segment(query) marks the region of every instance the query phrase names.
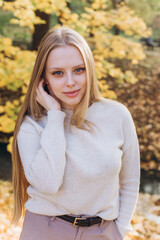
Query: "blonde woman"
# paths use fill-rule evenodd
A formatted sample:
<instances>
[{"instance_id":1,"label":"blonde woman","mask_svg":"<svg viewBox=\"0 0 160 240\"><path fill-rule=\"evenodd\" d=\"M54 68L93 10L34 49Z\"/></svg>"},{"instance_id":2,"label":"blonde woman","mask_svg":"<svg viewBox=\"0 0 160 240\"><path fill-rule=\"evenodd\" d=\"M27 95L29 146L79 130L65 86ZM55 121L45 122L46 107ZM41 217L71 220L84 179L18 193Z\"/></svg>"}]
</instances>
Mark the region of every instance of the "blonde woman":
<instances>
[{"instance_id":1,"label":"blonde woman","mask_svg":"<svg viewBox=\"0 0 160 240\"><path fill-rule=\"evenodd\" d=\"M24 219L20 240L123 240L127 231L131 229L130 223L136 204L139 188L139 149L135 127L131 116L126 107L118 102L100 97L97 82L93 57L90 49L83 37L73 30L63 27L56 30L52 30L45 35L39 47L37 56L27 94L17 120L14 135L12 156L13 166L14 208L12 223L17 223L23 215Z\"/></svg>"}]
</instances>

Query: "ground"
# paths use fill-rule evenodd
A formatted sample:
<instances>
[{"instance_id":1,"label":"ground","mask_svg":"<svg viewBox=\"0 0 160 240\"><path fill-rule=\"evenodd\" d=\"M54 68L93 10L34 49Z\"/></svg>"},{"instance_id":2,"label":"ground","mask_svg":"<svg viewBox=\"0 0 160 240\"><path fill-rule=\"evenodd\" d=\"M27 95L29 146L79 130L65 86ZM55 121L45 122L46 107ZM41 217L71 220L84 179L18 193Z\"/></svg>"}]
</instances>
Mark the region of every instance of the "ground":
<instances>
[{"instance_id":1,"label":"ground","mask_svg":"<svg viewBox=\"0 0 160 240\"><path fill-rule=\"evenodd\" d=\"M134 216L132 220L133 231L132 231L126 236L125 240L160 240L160 195L156 195L144 194L140 193L138 201L136 210ZM3 240L18 240L21 230L23 221L20 221L17 227L12 226L10 222L11 216L11 212L13 208L13 193L12 188L11 181L5 180L0 180L0 221L1 222L0 227L0 239Z\"/></svg>"}]
</instances>

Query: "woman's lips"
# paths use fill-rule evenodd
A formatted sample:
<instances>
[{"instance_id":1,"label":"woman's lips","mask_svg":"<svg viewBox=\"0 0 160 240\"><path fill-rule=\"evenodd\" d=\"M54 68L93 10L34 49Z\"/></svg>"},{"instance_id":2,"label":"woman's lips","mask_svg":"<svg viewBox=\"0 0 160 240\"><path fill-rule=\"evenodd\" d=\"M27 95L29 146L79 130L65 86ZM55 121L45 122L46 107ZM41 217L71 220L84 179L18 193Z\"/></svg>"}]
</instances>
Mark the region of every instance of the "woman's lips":
<instances>
[{"instance_id":1,"label":"woman's lips","mask_svg":"<svg viewBox=\"0 0 160 240\"><path fill-rule=\"evenodd\" d=\"M79 90L68 92L64 92L65 95L69 97L75 97L79 94L80 88Z\"/></svg>"}]
</instances>

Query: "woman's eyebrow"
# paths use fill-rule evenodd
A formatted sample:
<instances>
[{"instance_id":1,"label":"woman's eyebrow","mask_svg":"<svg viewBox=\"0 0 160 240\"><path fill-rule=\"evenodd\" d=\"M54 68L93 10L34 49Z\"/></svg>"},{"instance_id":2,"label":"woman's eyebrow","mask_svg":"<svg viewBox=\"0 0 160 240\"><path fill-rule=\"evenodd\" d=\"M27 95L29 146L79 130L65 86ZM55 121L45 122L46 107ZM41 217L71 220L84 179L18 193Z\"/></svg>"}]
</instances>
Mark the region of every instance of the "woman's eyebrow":
<instances>
[{"instance_id":1,"label":"woman's eyebrow","mask_svg":"<svg viewBox=\"0 0 160 240\"><path fill-rule=\"evenodd\" d=\"M61 67L53 67L49 68L49 70L58 69L64 69ZM81 67L79 66L84 66L86 64L83 63L81 64L79 64L73 67L74 68Z\"/></svg>"}]
</instances>

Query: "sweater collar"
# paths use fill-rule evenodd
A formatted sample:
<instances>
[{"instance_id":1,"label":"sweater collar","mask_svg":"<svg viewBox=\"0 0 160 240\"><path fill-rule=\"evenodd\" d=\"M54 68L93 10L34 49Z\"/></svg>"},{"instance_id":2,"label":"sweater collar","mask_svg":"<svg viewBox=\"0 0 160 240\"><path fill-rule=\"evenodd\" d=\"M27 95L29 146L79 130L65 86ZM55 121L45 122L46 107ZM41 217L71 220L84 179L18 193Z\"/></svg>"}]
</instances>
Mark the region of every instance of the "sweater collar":
<instances>
[{"instance_id":1,"label":"sweater collar","mask_svg":"<svg viewBox=\"0 0 160 240\"><path fill-rule=\"evenodd\" d=\"M71 118L72 114L73 114L73 110L62 108L61 107L61 111L63 111L66 115L67 118Z\"/></svg>"}]
</instances>

